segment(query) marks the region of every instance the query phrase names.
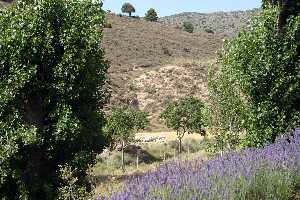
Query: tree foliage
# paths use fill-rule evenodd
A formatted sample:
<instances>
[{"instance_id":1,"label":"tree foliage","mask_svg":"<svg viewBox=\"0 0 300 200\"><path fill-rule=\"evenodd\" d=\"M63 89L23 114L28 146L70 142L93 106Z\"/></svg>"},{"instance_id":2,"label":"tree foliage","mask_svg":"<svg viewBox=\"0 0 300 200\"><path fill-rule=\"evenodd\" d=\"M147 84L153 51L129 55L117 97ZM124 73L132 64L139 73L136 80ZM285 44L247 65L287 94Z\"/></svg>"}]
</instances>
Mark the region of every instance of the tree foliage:
<instances>
[{"instance_id":1,"label":"tree foliage","mask_svg":"<svg viewBox=\"0 0 300 200\"><path fill-rule=\"evenodd\" d=\"M300 64L300 16L290 18L288 23L285 28L285 35L277 35L277 23L279 12L277 9L267 9L254 19L248 32L241 32L237 38L226 42L219 57L220 69L218 66L213 75L216 81L215 84L211 84L210 89L214 95L220 95L221 97L216 107L221 110L233 112L220 113L218 117L220 119L235 119L233 125L239 130L245 130L247 134L246 145L251 146L256 146L261 145L267 142L273 142L277 136L300 124L300 109L299 105L300 97L300 81L299 76ZM230 122L219 123L222 128L228 129ZM221 93L217 94L218 88ZM233 117L227 118L228 114ZM218 85L216 90L214 85Z\"/></svg>"},{"instance_id":2,"label":"tree foliage","mask_svg":"<svg viewBox=\"0 0 300 200\"><path fill-rule=\"evenodd\" d=\"M88 186L85 180L85 171L90 163L94 161L95 153L102 150L105 142L102 134L103 114L97 110L101 109L106 100L107 94L105 89L107 65L103 58L103 52L100 47L104 14L101 8L102 2L87 0L45 0L29 1L21 0L7 8L0 10L0 104L0 199L56 199L58 190L62 181L59 177L59 165L68 164L74 170L74 174L78 179L77 184Z\"/></svg>"},{"instance_id":3,"label":"tree foliage","mask_svg":"<svg viewBox=\"0 0 300 200\"><path fill-rule=\"evenodd\" d=\"M287 24L289 19L296 16L300 13L300 1L296 0L263 0L262 5L263 8L267 9L276 7L279 11L279 14L277 20L277 32L279 36L283 35L285 31L284 29L286 24Z\"/></svg>"},{"instance_id":4,"label":"tree foliage","mask_svg":"<svg viewBox=\"0 0 300 200\"><path fill-rule=\"evenodd\" d=\"M231 77L232 73L232 68L228 67L222 67L219 69L220 65L218 64L210 65L208 77L209 97L210 103L207 115L207 123L210 128L210 132L214 137L213 143L211 144L210 149L212 151L223 151L235 149L239 143L239 139L238 134L243 131L242 120L244 119L243 115L246 110L244 99L240 98L241 97L241 93L240 89L233 78Z\"/></svg>"},{"instance_id":5,"label":"tree foliage","mask_svg":"<svg viewBox=\"0 0 300 200\"><path fill-rule=\"evenodd\" d=\"M115 107L112 109L112 113L107 118L107 122L104 128L104 131L108 138L110 138L112 142L116 143L117 144L121 144L122 148L122 167L124 171L124 149L125 145L134 140L135 134L137 131L145 129L149 124L148 115L147 113L142 111L136 110L133 109L128 106L122 105L124 106L119 106Z\"/></svg>"},{"instance_id":6,"label":"tree foliage","mask_svg":"<svg viewBox=\"0 0 300 200\"><path fill-rule=\"evenodd\" d=\"M127 2L123 4L121 10L123 13L128 13L129 15L130 17L131 15L131 14L135 12L135 9L133 5Z\"/></svg>"},{"instance_id":7,"label":"tree foliage","mask_svg":"<svg viewBox=\"0 0 300 200\"><path fill-rule=\"evenodd\" d=\"M179 141L179 151L181 154L182 148L182 139L185 134L198 133L204 134L205 133L203 129L204 123L203 112L204 104L199 100L193 97L183 97L177 101L171 102L167 105L165 109L161 114L161 118L164 122L167 127L175 130Z\"/></svg>"},{"instance_id":8,"label":"tree foliage","mask_svg":"<svg viewBox=\"0 0 300 200\"><path fill-rule=\"evenodd\" d=\"M141 130L145 129L148 125L148 117L147 113L133 109L128 106L123 105L121 106L117 106L113 108L111 113L107 118L107 122L104 128L105 132L107 136L112 138L112 140L120 144L123 140L126 144L134 139L135 131Z\"/></svg>"},{"instance_id":9,"label":"tree foliage","mask_svg":"<svg viewBox=\"0 0 300 200\"><path fill-rule=\"evenodd\" d=\"M145 16L145 20L147 21L151 21L154 22L158 20L158 16L156 11L154 10L156 9L150 8L147 12Z\"/></svg>"},{"instance_id":10,"label":"tree foliage","mask_svg":"<svg viewBox=\"0 0 300 200\"><path fill-rule=\"evenodd\" d=\"M184 22L183 25L183 30L189 33L193 33L194 31L194 25L190 22Z\"/></svg>"}]
</instances>

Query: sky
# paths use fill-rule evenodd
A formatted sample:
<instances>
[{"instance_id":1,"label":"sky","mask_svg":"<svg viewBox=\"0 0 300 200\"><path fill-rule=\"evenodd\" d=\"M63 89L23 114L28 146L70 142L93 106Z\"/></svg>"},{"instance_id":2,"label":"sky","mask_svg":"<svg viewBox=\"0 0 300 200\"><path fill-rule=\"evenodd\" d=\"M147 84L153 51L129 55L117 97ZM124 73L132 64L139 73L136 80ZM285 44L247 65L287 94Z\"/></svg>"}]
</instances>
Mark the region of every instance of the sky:
<instances>
[{"instance_id":1,"label":"sky","mask_svg":"<svg viewBox=\"0 0 300 200\"><path fill-rule=\"evenodd\" d=\"M104 6L102 7L106 10L110 10L115 13L121 13L121 8L124 2L130 2L135 8L137 12L132 15L144 16L146 12L149 8L153 8L158 12L159 17L166 16L183 12L195 12L208 13L218 11L224 11L245 10L249 9L258 8L261 4L261 0L103 0Z\"/></svg>"}]
</instances>

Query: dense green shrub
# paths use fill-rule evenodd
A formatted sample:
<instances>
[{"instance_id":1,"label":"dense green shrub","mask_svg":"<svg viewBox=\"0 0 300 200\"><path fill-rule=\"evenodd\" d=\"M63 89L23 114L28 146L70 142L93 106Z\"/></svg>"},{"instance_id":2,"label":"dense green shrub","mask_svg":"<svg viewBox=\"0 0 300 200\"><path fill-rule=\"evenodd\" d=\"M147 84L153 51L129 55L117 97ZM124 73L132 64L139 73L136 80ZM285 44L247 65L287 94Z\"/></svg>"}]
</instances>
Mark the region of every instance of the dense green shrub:
<instances>
[{"instance_id":1,"label":"dense green shrub","mask_svg":"<svg viewBox=\"0 0 300 200\"><path fill-rule=\"evenodd\" d=\"M150 8L145 15L145 19L146 21L150 21L154 22L158 20L158 16L156 11L154 10L156 9Z\"/></svg>"},{"instance_id":2,"label":"dense green shrub","mask_svg":"<svg viewBox=\"0 0 300 200\"><path fill-rule=\"evenodd\" d=\"M300 12L300 2L296 0L295 1L279 0L262 0L262 6L263 8L274 7L278 6L279 8L285 12L284 10L285 8L287 12L285 17L294 16L298 15Z\"/></svg>"},{"instance_id":3,"label":"dense green shrub","mask_svg":"<svg viewBox=\"0 0 300 200\"><path fill-rule=\"evenodd\" d=\"M184 22L183 25L183 30L189 33L193 33L194 31L194 25L190 22Z\"/></svg>"},{"instance_id":4,"label":"dense green shrub","mask_svg":"<svg viewBox=\"0 0 300 200\"><path fill-rule=\"evenodd\" d=\"M212 101L218 103L213 106L212 111L219 122L217 126L222 129L228 130L230 128L240 131L245 130L247 134L246 145L251 146L263 145L266 142L273 142L278 135L300 125L300 109L299 105L300 97L300 61L299 57L300 53L300 16L290 18L285 28L285 35L278 34L278 9L265 10L253 20L249 32L240 32L239 36L231 41L226 42L220 55L219 60L220 68L216 65L211 69L210 92L218 98ZM220 111L218 114L214 111Z\"/></svg>"},{"instance_id":5,"label":"dense green shrub","mask_svg":"<svg viewBox=\"0 0 300 200\"><path fill-rule=\"evenodd\" d=\"M88 0L42 0L32 1L20 0L10 7L0 10L0 105L0 199L57 199L58 188L64 182L59 177L59 165L68 165L74 170L73 174L77 179L76 184L89 188L85 176L85 171L93 161L96 153L102 150L105 142L102 132L103 114L97 111L102 108L106 100L107 94L105 89L107 65L103 58L103 52L100 47L104 17L100 2Z\"/></svg>"}]
</instances>

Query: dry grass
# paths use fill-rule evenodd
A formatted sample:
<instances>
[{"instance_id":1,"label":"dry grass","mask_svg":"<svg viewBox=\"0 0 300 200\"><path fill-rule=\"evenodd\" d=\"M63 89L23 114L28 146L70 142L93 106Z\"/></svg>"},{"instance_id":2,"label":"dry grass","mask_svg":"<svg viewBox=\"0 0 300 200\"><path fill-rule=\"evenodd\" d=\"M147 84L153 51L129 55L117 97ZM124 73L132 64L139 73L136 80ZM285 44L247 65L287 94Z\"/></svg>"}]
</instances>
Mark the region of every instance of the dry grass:
<instances>
[{"instance_id":1,"label":"dry grass","mask_svg":"<svg viewBox=\"0 0 300 200\"><path fill-rule=\"evenodd\" d=\"M149 22L139 19L124 17L126 16L121 17L111 14L107 14L107 21L112 24L112 28L108 28L104 30L103 46L106 51L107 57L111 62L112 65L111 72L122 71L130 71L136 68L142 68L153 67L167 63L170 58L180 57L193 59L214 58L215 56L215 51L221 46L221 38L215 35L204 33L195 33L191 34L162 24L161 23Z\"/></svg>"},{"instance_id":2,"label":"dry grass","mask_svg":"<svg viewBox=\"0 0 300 200\"><path fill-rule=\"evenodd\" d=\"M166 162L173 161L174 159L189 160L198 158L204 160L208 159L210 155L205 150L209 140L197 134L186 135L183 142L183 153L179 155L178 152L178 144L175 132L164 132L148 133L138 133L136 138L150 137L148 136L157 137L165 137L164 142L151 142L134 144L142 149L140 152L139 167L136 166L136 151L125 151L125 166L126 172L121 171L120 151L112 151L109 157L105 156L105 159L101 159L93 168L93 173L94 181L96 184L95 193L104 196L108 196L118 191L122 190L125 182L133 176L142 175L147 172L154 170L158 167ZM151 160L144 160L146 159L150 159L151 156ZM143 156L147 154L148 156Z\"/></svg>"},{"instance_id":3,"label":"dry grass","mask_svg":"<svg viewBox=\"0 0 300 200\"><path fill-rule=\"evenodd\" d=\"M123 188L124 184L124 181L128 178L132 176L143 174L147 172L148 171L153 170L160 164L158 163L154 163L152 164L141 164L138 169L134 166L127 166L125 167L126 171L124 172L120 169L110 169L111 173L107 174L103 173L102 169L97 169L97 167L94 168L94 173L95 177L99 180L96 181L97 183L95 190L95 194L99 194L102 196L109 196L113 194L114 192L119 191Z\"/></svg>"},{"instance_id":4,"label":"dry grass","mask_svg":"<svg viewBox=\"0 0 300 200\"><path fill-rule=\"evenodd\" d=\"M156 131L165 130L160 124L159 116L165 106L168 102L179 98L188 95L196 97L206 101L208 96L207 85L207 70L208 64L204 63L204 64L189 62L175 64L163 66L154 69L143 73L132 81L136 89L135 92L137 100L138 98L140 108L150 113L151 119L152 131Z\"/></svg>"},{"instance_id":5,"label":"dry grass","mask_svg":"<svg viewBox=\"0 0 300 200\"><path fill-rule=\"evenodd\" d=\"M136 134L136 139L138 139L148 137L150 136L155 137L160 137L164 138L164 141L169 142L167 141L172 141L177 140L177 136L175 132L171 132L166 131L162 132L145 132ZM199 134L188 134L184 136L184 141L187 140L195 139L196 140L200 140L204 138Z\"/></svg>"},{"instance_id":6,"label":"dry grass","mask_svg":"<svg viewBox=\"0 0 300 200\"><path fill-rule=\"evenodd\" d=\"M126 171L124 172L120 169L114 169L112 166L108 166L106 170L101 167L101 168L97 167L97 164L94 168L93 171L96 183L97 183L95 190L94 189L95 194L99 195L103 197L105 196L109 196L115 193L116 192L121 191L124 186L124 184L128 178L136 176L142 175L147 172L157 169L164 162L155 162L151 164L140 164L138 170L135 165L127 166L125 167ZM187 154L189 153L183 153L180 157L176 157L175 159L188 160L199 158L200 159L205 160L209 157L207 157L207 153L204 151L198 151L198 152ZM167 162L174 160L174 158L171 158L166 161Z\"/></svg>"}]
</instances>

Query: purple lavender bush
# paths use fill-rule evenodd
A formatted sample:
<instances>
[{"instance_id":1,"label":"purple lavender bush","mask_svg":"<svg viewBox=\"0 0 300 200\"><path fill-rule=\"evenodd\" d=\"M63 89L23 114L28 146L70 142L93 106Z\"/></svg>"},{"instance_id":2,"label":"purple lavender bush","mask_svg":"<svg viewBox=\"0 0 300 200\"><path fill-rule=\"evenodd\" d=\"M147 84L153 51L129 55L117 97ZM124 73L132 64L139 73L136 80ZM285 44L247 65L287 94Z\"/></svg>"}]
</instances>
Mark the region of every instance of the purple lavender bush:
<instances>
[{"instance_id":1,"label":"purple lavender bush","mask_svg":"<svg viewBox=\"0 0 300 200\"><path fill-rule=\"evenodd\" d=\"M232 200L240 199L249 200L253 199L284 200L288 200L292 199L300 182L300 129L296 129L290 136L277 139L276 143L268 145L262 148L251 148L236 152L229 153L223 156L216 157L215 159L207 161L196 160L188 161L180 161L168 163L160 167L156 170L139 177L134 177L126 183L123 191L106 198L108 200L187 200L216 200Z\"/></svg>"}]
</instances>

